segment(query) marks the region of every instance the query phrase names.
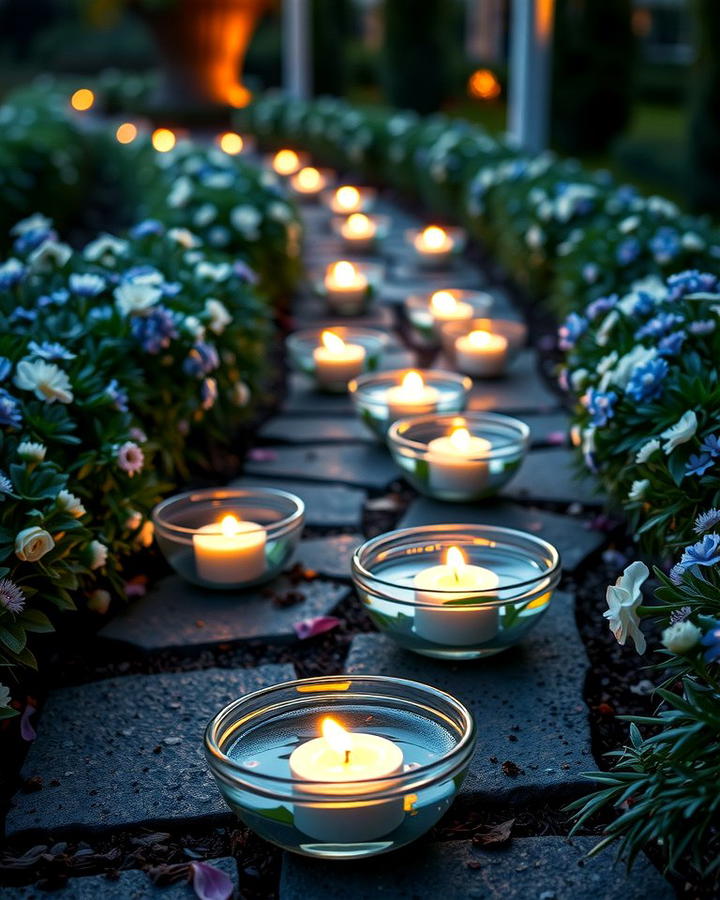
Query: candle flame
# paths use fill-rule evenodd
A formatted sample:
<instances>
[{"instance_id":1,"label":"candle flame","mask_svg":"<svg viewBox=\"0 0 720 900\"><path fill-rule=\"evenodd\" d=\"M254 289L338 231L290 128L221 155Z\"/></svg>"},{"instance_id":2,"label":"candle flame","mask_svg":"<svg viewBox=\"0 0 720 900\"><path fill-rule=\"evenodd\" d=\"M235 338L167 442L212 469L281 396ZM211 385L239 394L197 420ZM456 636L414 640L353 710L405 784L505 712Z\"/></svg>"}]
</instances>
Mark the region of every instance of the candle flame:
<instances>
[{"instance_id":1,"label":"candle flame","mask_svg":"<svg viewBox=\"0 0 720 900\"><path fill-rule=\"evenodd\" d=\"M240 527L240 522L238 518L232 514L228 514L222 518L220 525L222 533L225 537L232 537L238 534Z\"/></svg>"},{"instance_id":2,"label":"candle flame","mask_svg":"<svg viewBox=\"0 0 720 900\"><path fill-rule=\"evenodd\" d=\"M273 167L276 172L281 175L290 175L297 171L300 165L299 157L295 151L288 149L282 149L277 152L273 159Z\"/></svg>"},{"instance_id":3,"label":"candle flame","mask_svg":"<svg viewBox=\"0 0 720 900\"><path fill-rule=\"evenodd\" d=\"M432 296L430 305L433 311L440 314L448 314L455 310L458 304L456 297L448 291L444 290L436 291Z\"/></svg>"},{"instance_id":4,"label":"candle flame","mask_svg":"<svg viewBox=\"0 0 720 900\"><path fill-rule=\"evenodd\" d=\"M401 385L403 393L411 395L419 395L425 387L421 374L415 371L409 371L403 378Z\"/></svg>"},{"instance_id":5,"label":"candle flame","mask_svg":"<svg viewBox=\"0 0 720 900\"><path fill-rule=\"evenodd\" d=\"M449 440L455 449L462 453L466 453L470 451L471 435L468 429L464 427L457 427L451 434ZM454 550L458 548L450 548Z\"/></svg>"},{"instance_id":6,"label":"candle flame","mask_svg":"<svg viewBox=\"0 0 720 900\"><path fill-rule=\"evenodd\" d=\"M369 233L371 229L371 222L367 215L360 213L354 213L348 217L346 225L348 233L354 236L361 236Z\"/></svg>"},{"instance_id":7,"label":"candle flame","mask_svg":"<svg viewBox=\"0 0 720 900\"><path fill-rule=\"evenodd\" d=\"M427 226L422 233L422 239L423 243L427 248L436 250L441 248L444 244L447 236L445 231L438 226Z\"/></svg>"},{"instance_id":8,"label":"candle flame","mask_svg":"<svg viewBox=\"0 0 720 900\"><path fill-rule=\"evenodd\" d=\"M352 747L352 738L351 734L333 719L328 717L323 720L321 727L323 737L334 751L343 757L345 763L349 763L349 758Z\"/></svg>"},{"instance_id":9,"label":"candle flame","mask_svg":"<svg viewBox=\"0 0 720 900\"><path fill-rule=\"evenodd\" d=\"M354 264L348 261L338 261L331 266L331 275L339 286L344 287L352 285L357 276L357 270Z\"/></svg>"},{"instance_id":10,"label":"candle flame","mask_svg":"<svg viewBox=\"0 0 720 900\"><path fill-rule=\"evenodd\" d=\"M448 549L446 556L446 563L452 570L455 581L460 581L466 565L466 559L461 549L457 546L453 546Z\"/></svg>"},{"instance_id":11,"label":"candle flame","mask_svg":"<svg viewBox=\"0 0 720 900\"><path fill-rule=\"evenodd\" d=\"M337 354L342 354L346 347L345 341L339 336L331 331L323 331L321 335L321 340L324 346L330 353Z\"/></svg>"},{"instance_id":12,"label":"candle flame","mask_svg":"<svg viewBox=\"0 0 720 900\"><path fill-rule=\"evenodd\" d=\"M176 136L172 130L165 128L158 128L152 133L151 141L154 149L159 152L167 152L173 149L176 143Z\"/></svg>"},{"instance_id":13,"label":"candle flame","mask_svg":"<svg viewBox=\"0 0 720 900\"><path fill-rule=\"evenodd\" d=\"M468 335L468 340L472 347L480 349L488 347L492 342L493 335L489 332L484 330L474 330Z\"/></svg>"},{"instance_id":14,"label":"candle flame","mask_svg":"<svg viewBox=\"0 0 720 900\"><path fill-rule=\"evenodd\" d=\"M361 198L360 193L356 187L346 185L338 188L335 195L336 203L341 209L348 210L354 209L358 207Z\"/></svg>"},{"instance_id":15,"label":"candle flame","mask_svg":"<svg viewBox=\"0 0 720 900\"><path fill-rule=\"evenodd\" d=\"M305 167L299 171L296 177L296 182L298 187L306 191L317 190L321 185L322 178L319 171L313 167Z\"/></svg>"}]
</instances>

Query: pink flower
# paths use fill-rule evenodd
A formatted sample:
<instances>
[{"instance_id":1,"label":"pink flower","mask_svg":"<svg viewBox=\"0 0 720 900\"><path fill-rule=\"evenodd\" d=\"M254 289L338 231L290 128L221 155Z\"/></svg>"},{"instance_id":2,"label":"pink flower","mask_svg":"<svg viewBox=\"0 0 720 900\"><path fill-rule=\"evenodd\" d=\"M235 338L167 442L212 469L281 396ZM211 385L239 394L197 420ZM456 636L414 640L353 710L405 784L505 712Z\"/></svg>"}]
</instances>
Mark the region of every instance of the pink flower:
<instances>
[{"instance_id":1,"label":"pink flower","mask_svg":"<svg viewBox=\"0 0 720 900\"><path fill-rule=\"evenodd\" d=\"M117 453L117 460L119 467L131 477L142 470L144 463L144 456L143 452L137 444L131 441L126 441L119 449Z\"/></svg>"}]
</instances>

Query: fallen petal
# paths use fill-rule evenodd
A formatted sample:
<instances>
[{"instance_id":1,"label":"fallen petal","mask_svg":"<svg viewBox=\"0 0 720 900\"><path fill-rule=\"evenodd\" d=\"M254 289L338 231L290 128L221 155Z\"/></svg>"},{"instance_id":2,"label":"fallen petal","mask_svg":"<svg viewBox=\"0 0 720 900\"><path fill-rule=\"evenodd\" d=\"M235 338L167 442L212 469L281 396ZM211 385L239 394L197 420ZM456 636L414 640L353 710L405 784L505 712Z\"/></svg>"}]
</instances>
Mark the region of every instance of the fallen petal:
<instances>
[{"instance_id":1,"label":"fallen petal","mask_svg":"<svg viewBox=\"0 0 720 900\"><path fill-rule=\"evenodd\" d=\"M234 889L233 883L227 874L206 862L194 861L190 864L192 872L192 885L196 896L202 900L227 900L232 896Z\"/></svg>"},{"instance_id":2,"label":"fallen petal","mask_svg":"<svg viewBox=\"0 0 720 900\"><path fill-rule=\"evenodd\" d=\"M35 740L37 736L36 732L29 720L32 715L36 712L36 708L32 704L27 704L22 714L20 722L20 731L22 739L28 742L31 742Z\"/></svg>"},{"instance_id":3,"label":"fallen petal","mask_svg":"<svg viewBox=\"0 0 720 900\"><path fill-rule=\"evenodd\" d=\"M277 455L276 451L266 448L254 448L249 451L248 456L249 460L260 462L273 461L277 459Z\"/></svg>"},{"instance_id":4,"label":"fallen petal","mask_svg":"<svg viewBox=\"0 0 720 900\"><path fill-rule=\"evenodd\" d=\"M341 620L335 617L329 616L321 616L296 622L293 627L299 639L304 640L329 631L341 624Z\"/></svg>"}]
</instances>

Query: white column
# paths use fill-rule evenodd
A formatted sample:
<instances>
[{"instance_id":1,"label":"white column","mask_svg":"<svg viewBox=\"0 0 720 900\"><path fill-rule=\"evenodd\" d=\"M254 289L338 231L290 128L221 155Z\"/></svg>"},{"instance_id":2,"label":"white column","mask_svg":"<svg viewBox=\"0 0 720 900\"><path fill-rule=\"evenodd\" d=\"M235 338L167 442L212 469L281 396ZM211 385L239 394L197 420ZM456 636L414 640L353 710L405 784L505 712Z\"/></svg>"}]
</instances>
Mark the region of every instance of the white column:
<instances>
[{"instance_id":1,"label":"white column","mask_svg":"<svg viewBox=\"0 0 720 900\"><path fill-rule=\"evenodd\" d=\"M310 96L311 86L311 75L310 0L283 0L282 52L283 56L283 85L286 92L291 96L298 99L306 99Z\"/></svg>"},{"instance_id":2,"label":"white column","mask_svg":"<svg viewBox=\"0 0 720 900\"><path fill-rule=\"evenodd\" d=\"M509 86L508 131L523 148L530 152L539 152L546 149L548 142L551 75L551 53L554 0L513 0L512 5Z\"/></svg>"}]
</instances>

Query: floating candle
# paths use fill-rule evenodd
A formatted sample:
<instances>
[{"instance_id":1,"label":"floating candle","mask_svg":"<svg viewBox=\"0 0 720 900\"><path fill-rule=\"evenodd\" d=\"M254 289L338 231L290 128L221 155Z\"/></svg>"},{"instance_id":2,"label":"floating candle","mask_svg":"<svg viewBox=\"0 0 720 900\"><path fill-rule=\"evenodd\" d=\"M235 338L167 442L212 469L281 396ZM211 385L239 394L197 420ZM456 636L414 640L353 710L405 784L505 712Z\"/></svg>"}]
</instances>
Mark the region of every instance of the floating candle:
<instances>
[{"instance_id":1,"label":"floating candle","mask_svg":"<svg viewBox=\"0 0 720 900\"><path fill-rule=\"evenodd\" d=\"M343 260L331 264L327 267L324 282L327 299L330 306L343 314L355 314L361 311L365 301L368 289L368 278L351 262Z\"/></svg>"},{"instance_id":2,"label":"floating candle","mask_svg":"<svg viewBox=\"0 0 720 900\"><path fill-rule=\"evenodd\" d=\"M375 221L363 213L353 213L341 224L339 229L341 237L348 247L357 250L366 250L370 248L374 242L377 232L377 225Z\"/></svg>"},{"instance_id":3,"label":"floating candle","mask_svg":"<svg viewBox=\"0 0 720 900\"><path fill-rule=\"evenodd\" d=\"M478 608L484 602L494 597L488 593L498 588L499 578L495 573L483 567L468 564L460 547L451 547L447 550L445 564L430 567L419 572L414 579L417 606L415 610L414 627L416 634L430 641L451 646L462 646L488 641L497 634L499 618L497 607Z\"/></svg>"},{"instance_id":4,"label":"floating candle","mask_svg":"<svg viewBox=\"0 0 720 900\"><path fill-rule=\"evenodd\" d=\"M305 197L312 198L317 197L326 185L326 178L319 170L313 167L306 167L301 169L296 173L291 176L290 182L293 189L297 194Z\"/></svg>"},{"instance_id":5,"label":"floating candle","mask_svg":"<svg viewBox=\"0 0 720 900\"><path fill-rule=\"evenodd\" d=\"M315 365L315 376L319 385L326 387L345 384L363 370L366 356L366 349L360 344L347 343L340 337L331 331L323 331L321 335L322 344L314 349L313 354Z\"/></svg>"},{"instance_id":6,"label":"floating candle","mask_svg":"<svg viewBox=\"0 0 720 900\"><path fill-rule=\"evenodd\" d=\"M240 520L232 514L226 516L219 522L200 527L193 536L193 546L197 573L199 577L209 582L229 585L252 581L262 576L266 568L265 548L266 542L266 531L262 526L254 522Z\"/></svg>"},{"instance_id":7,"label":"floating candle","mask_svg":"<svg viewBox=\"0 0 720 900\"><path fill-rule=\"evenodd\" d=\"M406 415L417 415L433 411L440 398L440 394L436 388L425 384L420 374L414 370L406 373L400 385L396 385L387 389L386 400L390 421L395 420Z\"/></svg>"},{"instance_id":8,"label":"floating candle","mask_svg":"<svg viewBox=\"0 0 720 900\"><path fill-rule=\"evenodd\" d=\"M475 330L466 335L459 336L455 341L456 365L459 370L470 375L490 377L500 375L505 371L508 360L508 340L502 335L483 330Z\"/></svg>"},{"instance_id":9,"label":"floating candle","mask_svg":"<svg viewBox=\"0 0 720 900\"><path fill-rule=\"evenodd\" d=\"M432 439L427 446L427 455L429 486L431 490L470 496L476 495L481 491L488 477L488 461L482 457L487 457L492 449L491 441L472 435L465 426L456 427L449 435Z\"/></svg>"},{"instance_id":10,"label":"floating candle","mask_svg":"<svg viewBox=\"0 0 720 900\"><path fill-rule=\"evenodd\" d=\"M415 235L413 242L414 247L418 255L418 259L424 264L436 266L445 265L449 260L454 248L454 241L446 231L438 226L428 226L421 232Z\"/></svg>"},{"instance_id":11,"label":"floating candle","mask_svg":"<svg viewBox=\"0 0 720 900\"><path fill-rule=\"evenodd\" d=\"M278 174L284 176L289 176L294 174L300 169L301 165L300 159L298 155L295 151L288 149L280 149L274 156L272 160L272 166L274 171Z\"/></svg>"},{"instance_id":12,"label":"floating candle","mask_svg":"<svg viewBox=\"0 0 720 900\"><path fill-rule=\"evenodd\" d=\"M362 197L360 192L355 186L345 185L338 188L335 192L332 199L331 208L335 212L348 214L362 209Z\"/></svg>"},{"instance_id":13,"label":"floating candle","mask_svg":"<svg viewBox=\"0 0 720 900\"><path fill-rule=\"evenodd\" d=\"M446 290L442 290L434 292L430 299L429 308L435 322L440 323L452 321L470 321L474 315L474 309L472 305L464 301L459 301L454 294Z\"/></svg>"},{"instance_id":14,"label":"floating candle","mask_svg":"<svg viewBox=\"0 0 720 900\"><path fill-rule=\"evenodd\" d=\"M295 803L294 822L296 828L316 840L337 843L370 841L389 833L400 825L404 817L403 797L386 800L357 800L357 794L369 795L388 791L393 783L387 781L403 772L403 752L396 744L382 736L348 731L330 717L322 721L322 736L299 745L291 754L289 764L293 777L309 785L299 787L311 795L322 796L324 802Z\"/></svg>"}]
</instances>

